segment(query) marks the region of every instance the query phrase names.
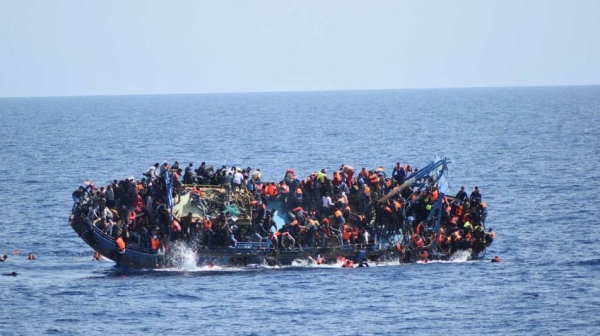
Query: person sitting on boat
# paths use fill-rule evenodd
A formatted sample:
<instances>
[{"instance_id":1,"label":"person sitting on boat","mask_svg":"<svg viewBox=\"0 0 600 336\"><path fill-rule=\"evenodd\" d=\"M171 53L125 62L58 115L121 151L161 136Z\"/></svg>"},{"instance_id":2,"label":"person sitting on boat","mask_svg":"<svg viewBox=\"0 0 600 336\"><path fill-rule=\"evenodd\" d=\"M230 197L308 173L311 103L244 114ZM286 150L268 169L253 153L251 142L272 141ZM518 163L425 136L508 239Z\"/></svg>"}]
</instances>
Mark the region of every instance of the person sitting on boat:
<instances>
[{"instance_id":1,"label":"person sitting on boat","mask_svg":"<svg viewBox=\"0 0 600 336\"><path fill-rule=\"evenodd\" d=\"M258 167L251 175L251 181L256 182L262 182L262 178L261 171Z\"/></svg>"},{"instance_id":2,"label":"person sitting on boat","mask_svg":"<svg viewBox=\"0 0 600 336\"><path fill-rule=\"evenodd\" d=\"M194 184L196 180L196 175L193 168L193 163L189 163L188 167L186 167L184 173L183 180L185 184Z\"/></svg>"},{"instance_id":3,"label":"person sitting on boat","mask_svg":"<svg viewBox=\"0 0 600 336\"><path fill-rule=\"evenodd\" d=\"M157 177L158 177L157 170L159 167L160 166L158 162L156 162L156 163L148 168L148 169L142 174L148 178L148 179L153 180Z\"/></svg>"}]
</instances>

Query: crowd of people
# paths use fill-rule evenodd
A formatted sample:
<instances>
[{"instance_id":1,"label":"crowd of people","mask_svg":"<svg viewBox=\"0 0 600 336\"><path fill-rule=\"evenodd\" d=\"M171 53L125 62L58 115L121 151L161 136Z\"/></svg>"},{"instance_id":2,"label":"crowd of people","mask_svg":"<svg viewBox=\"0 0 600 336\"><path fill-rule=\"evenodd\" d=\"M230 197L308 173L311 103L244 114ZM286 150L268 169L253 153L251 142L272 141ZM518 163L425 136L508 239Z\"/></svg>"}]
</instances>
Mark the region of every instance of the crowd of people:
<instances>
[{"instance_id":1,"label":"crowd of people","mask_svg":"<svg viewBox=\"0 0 600 336\"><path fill-rule=\"evenodd\" d=\"M351 166L342 164L337 171L330 173L323 169L300 179L292 168L286 171L282 180L277 182L264 182L260 169L221 166L218 170L203 162L197 168L191 163L183 169L176 160L172 166L167 162L150 166L139 181L133 178L113 182L106 186L97 187L89 181L73 193L73 211L115 239L120 249L131 244L151 250L166 249L171 242L182 240L210 247L235 247L239 242L254 241L271 242L274 248L287 250L307 248L329 248L349 244L361 245L385 243L395 245L397 252L404 256L411 250L413 254L423 251L450 254L457 250L471 249L475 252L482 250L494 240L495 234L492 229L485 230L487 207L478 186L468 195L464 187L453 197L441 198L441 215L429 216L440 197L436 182L429 177L405 186L392 197L381 198L403 184L414 172L411 166L397 163L389 176L383 167L356 170ZM191 193L197 202L204 197L202 186L222 187L222 204L201 216L175 214L170 211L168 190L172 189L171 196L176 200L179 195ZM251 213L248 223L243 226L229 210L229 204L239 199L244 194L241 212ZM274 200L281 202L289 220L280 228L274 222L275 212L267 207Z\"/></svg>"}]
</instances>

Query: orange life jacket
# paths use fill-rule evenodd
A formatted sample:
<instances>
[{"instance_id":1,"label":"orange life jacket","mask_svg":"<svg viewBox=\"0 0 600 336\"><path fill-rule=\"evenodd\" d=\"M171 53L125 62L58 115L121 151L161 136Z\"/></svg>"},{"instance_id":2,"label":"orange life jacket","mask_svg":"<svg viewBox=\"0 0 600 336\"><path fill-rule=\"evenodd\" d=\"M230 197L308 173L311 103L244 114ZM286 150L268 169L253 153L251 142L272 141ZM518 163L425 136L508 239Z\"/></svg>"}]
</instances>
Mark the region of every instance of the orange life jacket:
<instances>
[{"instance_id":1,"label":"orange life jacket","mask_svg":"<svg viewBox=\"0 0 600 336\"><path fill-rule=\"evenodd\" d=\"M208 230L212 229L212 222L208 219L204 221L204 230Z\"/></svg>"},{"instance_id":2,"label":"orange life jacket","mask_svg":"<svg viewBox=\"0 0 600 336\"><path fill-rule=\"evenodd\" d=\"M344 224L345 222L345 217L344 219L343 214L340 210L336 209L334 213L335 220L335 224L338 225Z\"/></svg>"},{"instance_id":3,"label":"orange life jacket","mask_svg":"<svg viewBox=\"0 0 600 336\"><path fill-rule=\"evenodd\" d=\"M334 182L337 183L341 183L342 179L339 173L338 172L334 172L333 179Z\"/></svg>"},{"instance_id":4,"label":"orange life jacket","mask_svg":"<svg viewBox=\"0 0 600 336\"><path fill-rule=\"evenodd\" d=\"M118 237L115 241L117 246L118 251L120 252L124 250L126 246L126 245L122 237Z\"/></svg>"},{"instance_id":5,"label":"orange life jacket","mask_svg":"<svg viewBox=\"0 0 600 336\"><path fill-rule=\"evenodd\" d=\"M277 191L277 187L275 185L271 184L267 187L266 194L267 194L271 196L271 197L275 197L278 193Z\"/></svg>"},{"instance_id":6,"label":"orange life jacket","mask_svg":"<svg viewBox=\"0 0 600 336\"><path fill-rule=\"evenodd\" d=\"M438 197L439 197L439 193L437 189L435 190L430 194L432 195L432 199L433 201L437 201Z\"/></svg>"}]
</instances>

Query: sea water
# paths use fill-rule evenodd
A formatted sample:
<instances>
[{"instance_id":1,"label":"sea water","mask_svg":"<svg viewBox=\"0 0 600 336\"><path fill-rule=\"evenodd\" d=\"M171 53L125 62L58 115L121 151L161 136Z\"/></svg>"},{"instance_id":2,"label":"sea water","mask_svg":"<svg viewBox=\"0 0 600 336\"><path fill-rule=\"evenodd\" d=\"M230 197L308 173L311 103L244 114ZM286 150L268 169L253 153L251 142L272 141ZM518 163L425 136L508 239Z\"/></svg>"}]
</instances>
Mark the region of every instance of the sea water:
<instances>
[{"instance_id":1,"label":"sea water","mask_svg":"<svg viewBox=\"0 0 600 336\"><path fill-rule=\"evenodd\" d=\"M0 99L0 254L8 254L8 261L0 264L0 273L19 272L18 276L0 276L0 335L204 334L209 335L317 335L480 334L593 335L600 333L600 205L600 86L568 87L411 90L86 97ZM451 158L449 174L451 193L479 186L490 211L486 224L498 233L484 261L470 262L458 255L450 261L403 265L392 263L366 268L321 267L301 261L284 268L256 265L246 268L223 268L196 264L194 253L182 246L180 263L173 270L118 270L111 261L92 261L93 252L66 223L72 204L71 193L87 178L102 186L112 180L141 175L154 162L178 160L184 167L190 162L260 168L266 180L279 181L290 167L303 177L324 167L329 173L344 164L370 168L383 165L389 174L397 161L419 167L429 163L438 154ZM500 263L488 262L495 254L503 258ZM35 253L37 260L27 261L27 253Z\"/></svg>"}]
</instances>

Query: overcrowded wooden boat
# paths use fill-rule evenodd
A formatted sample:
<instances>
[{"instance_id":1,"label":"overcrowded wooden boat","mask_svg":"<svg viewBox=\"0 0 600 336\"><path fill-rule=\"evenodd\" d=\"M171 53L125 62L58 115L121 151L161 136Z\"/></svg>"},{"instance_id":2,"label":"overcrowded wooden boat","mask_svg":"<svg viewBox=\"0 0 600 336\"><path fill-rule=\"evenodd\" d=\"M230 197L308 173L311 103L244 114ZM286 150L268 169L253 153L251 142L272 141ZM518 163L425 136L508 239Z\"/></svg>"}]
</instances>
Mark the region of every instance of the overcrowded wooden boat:
<instances>
[{"instance_id":1,"label":"overcrowded wooden boat","mask_svg":"<svg viewBox=\"0 0 600 336\"><path fill-rule=\"evenodd\" d=\"M177 267L181 245L193 251L196 266L290 265L298 259L317 264L338 263L344 267L358 267L380 262L426 262L430 260L447 260L458 251L469 251L470 260L483 258L486 249L493 241L495 233L484 228L488 208L476 186L469 197L463 188L454 196L448 195L447 171L450 160L443 157L418 170L398 162L389 178L383 167L355 172L353 167L344 165L330 176L323 169L300 180L290 168L280 182L263 182L260 169L224 167L217 170L203 164L195 170L192 163L183 170L178 163L151 166L140 180L129 178L98 187L88 180L73 193L74 204L69 222L78 235L98 254L116 262L117 266L152 269Z\"/></svg>"}]
</instances>

